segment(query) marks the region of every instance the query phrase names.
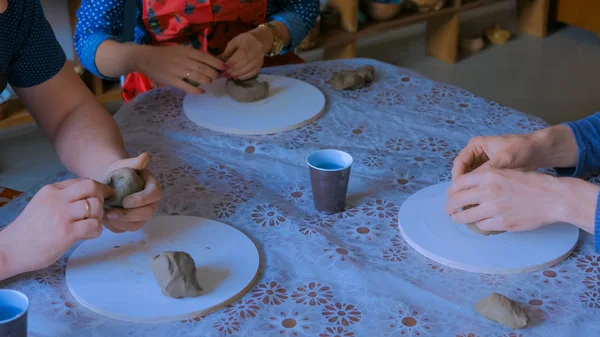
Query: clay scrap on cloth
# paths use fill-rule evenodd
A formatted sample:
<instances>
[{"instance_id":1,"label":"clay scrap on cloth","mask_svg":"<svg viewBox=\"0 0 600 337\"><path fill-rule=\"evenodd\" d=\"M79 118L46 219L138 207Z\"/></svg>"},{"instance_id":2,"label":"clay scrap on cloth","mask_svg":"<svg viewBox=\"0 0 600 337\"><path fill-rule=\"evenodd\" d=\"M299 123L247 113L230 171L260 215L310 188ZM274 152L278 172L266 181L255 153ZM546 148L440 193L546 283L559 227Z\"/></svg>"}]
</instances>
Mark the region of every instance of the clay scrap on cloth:
<instances>
[{"instance_id":1,"label":"clay scrap on cloth","mask_svg":"<svg viewBox=\"0 0 600 337\"><path fill-rule=\"evenodd\" d=\"M151 269L157 282L160 287L163 294L170 297L175 298L197 297L201 295L202 289L198 283L196 276L196 269L194 260L187 252L180 252L166 251L152 258L151 265Z\"/></svg>"},{"instance_id":2,"label":"clay scrap on cloth","mask_svg":"<svg viewBox=\"0 0 600 337\"><path fill-rule=\"evenodd\" d=\"M529 323L530 319L521 307L514 301L498 293L494 292L481 300L476 305L476 311L482 316L505 326L511 329L518 329L526 327Z\"/></svg>"},{"instance_id":3,"label":"clay scrap on cloth","mask_svg":"<svg viewBox=\"0 0 600 337\"><path fill-rule=\"evenodd\" d=\"M265 81L263 82L258 81L258 74L254 77L246 80L240 81L233 80L229 79L226 83L226 90L229 95L237 101L246 103L255 102L263 99L268 97L269 91L269 83Z\"/></svg>"},{"instance_id":4,"label":"clay scrap on cloth","mask_svg":"<svg viewBox=\"0 0 600 337\"><path fill-rule=\"evenodd\" d=\"M104 184L109 186L114 190L114 194L111 198L104 200L104 207L108 209L118 207L123 207L122 203L124 198L132 194L142 191L145 186L144 180L140 177L136 171L130 168L121 168L111 172L104 180Z\"/></svg>"},{"instance_id":5,"label":"clay scrap on cloth","mask_svg":"<svg viewBox=\"0 0 600 337\"><path fill-rule=\"evenodd\" d=\"M329 82L335 90L354 90L362 88L369 84L373 81L374 75L374 66L366 65L353 70L343 70L339 72L334 73L332 77Z\"/></svg>"},{"instance_id":6,"label":"clay scrap on cloth","mask_svg":"<svg viewBox=\"0 0 600 337\"><path fill-rule=\"evenodd\" d=\"M466 226L469 229L474 232L485 236L494 235L500 234L506 232L504 231L488 231L482 230L474 223L467 223ZM463 207L463 211L477 206L475 205L471 205Z\"/></svg>"}]
</instances>

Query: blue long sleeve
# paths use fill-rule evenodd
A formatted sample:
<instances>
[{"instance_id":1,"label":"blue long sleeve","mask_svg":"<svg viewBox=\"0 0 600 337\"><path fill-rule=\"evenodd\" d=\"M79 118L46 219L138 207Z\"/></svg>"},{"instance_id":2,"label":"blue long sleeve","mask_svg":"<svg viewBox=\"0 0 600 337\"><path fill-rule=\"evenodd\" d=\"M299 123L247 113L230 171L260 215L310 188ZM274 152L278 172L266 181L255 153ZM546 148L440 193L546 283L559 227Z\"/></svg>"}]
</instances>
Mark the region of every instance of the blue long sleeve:
<instances>
[{"instance_id":1,"label":"blue long sleeve","mask_svg":"<svg viewBox=\"0 0 600 337\"><path fill-rule=\"evenodd\" d=\"M593 115L575 122L566 123L571 129L576 140L578 153L578 160L575 168L567 169L557 169L558 173L564 176L580 176L588 172L600 171L600 112ZM597 199L594 229L595 237L595 251L600 254L600 192Z\"/></svg>"},{"instance_id":2,"label":"blue long sleeve","mask_svg":"<svg viewBox=\"0 0 600 337\"><path fill-rule=\"evenodd\" d=\"M290 45L287 50L294 50L302 41L315 25L320 11L320 0L270 0L267 11L268 21L279 21L286 25L290 34Z\"/></svg>"},{"instance_id":3,"label":"blue long sleeve","mask_svg":"<svg viewBox=\"0 0 600 337\"><path fill-rule=\"evenodd\" d=\"M84 67L97 76L104 77L99 71L96 65L95 58L99 45L108 39L120 41L123 36L126 0L82 0L80 8L77 13L78 21L74 38L75 49L80 61ZM288 50L292 50L298 46L309 32L315 25L319 12L320 0L269 0L267 10L267 16L269 20L275 20L284 23L290 32L291 42ZM142 4L141 0L136 0L136 23L134 33L134 41L139 44L148 44L152 39L143 23L141 13Z\"/></svg>"}]
</instances>

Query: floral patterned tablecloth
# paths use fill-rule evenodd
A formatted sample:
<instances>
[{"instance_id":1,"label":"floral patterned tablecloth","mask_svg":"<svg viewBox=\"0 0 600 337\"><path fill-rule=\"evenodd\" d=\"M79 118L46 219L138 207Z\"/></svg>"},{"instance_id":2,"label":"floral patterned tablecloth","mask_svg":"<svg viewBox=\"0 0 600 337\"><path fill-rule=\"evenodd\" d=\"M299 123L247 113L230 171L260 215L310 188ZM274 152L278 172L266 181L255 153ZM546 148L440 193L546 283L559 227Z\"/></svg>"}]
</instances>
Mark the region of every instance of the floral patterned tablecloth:
<instances>
[{"instance_id":1,"label":"floral patterned tablecloth","mask_svg":"<svg viewBox=\"0 0 600 337\"><path fill-rule=\"evenodd\" d=\"M397 218L398 208L409 195L424 187L449 180L453 158L472 136L528 132L546 126L543 122L453 86L435 82L413 72L373 60L355 59L274 68L264 72L294 77L319 87L327 97L326 113L316 122L294 131L261 137L232 136L206 130L188 121L181 111L183 93L169 89L154 90L123 108L116 116L131 154L148 151L154 156L151 166L166 192L160 208L160 214L191 215L216 219L240 229L256 241L263 254L262 275L254 288L241 300L223 310L207 316L168 324L134 324L108 319L86 310L71 297L65 284L65 266L68 254L49 268L7 280L1 286L23 291L30 297L30 331L32 336L317 336L321 337L398 336L506 337L600 336L600 257L593 253L592 238L584 233L574 254L558 266L535 273L509 276L468 273L443 266L425 258L408 246L398 231ZM317 214L313 209L308 170L304 160L309 153L320 148L337 148L351 153L355 157L346 212L332 216ZM526 304L534 326L515 333L476 315L473 304L494 290ZM333 71L372 63L377 70L374 84L358 91L337 92L326 84ZM14 219L34 193L33 189L0 210L0 220L4 225ZM64 173L46 182L66 179Z\"/></svg>"}]
</instances>

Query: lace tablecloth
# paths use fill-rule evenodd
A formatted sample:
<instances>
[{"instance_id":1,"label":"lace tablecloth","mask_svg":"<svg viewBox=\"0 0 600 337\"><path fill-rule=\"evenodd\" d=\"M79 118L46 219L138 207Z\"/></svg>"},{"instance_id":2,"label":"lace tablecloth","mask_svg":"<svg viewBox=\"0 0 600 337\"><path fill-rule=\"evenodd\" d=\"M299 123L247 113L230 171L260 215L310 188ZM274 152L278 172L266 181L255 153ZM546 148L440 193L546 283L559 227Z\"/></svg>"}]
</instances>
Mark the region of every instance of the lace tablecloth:
<instances>
[{"instance_id":1,"label":"lace tablecloth","mask_svg":"<svg viewBox=\"0 0 600 337\"><path fill-rule=\"evenodd\" d=\"M4 281L1 286L23 291L31 299L30 326L31 336L295 336L345 337L366 336L508 336L512 337L599 336L600 328L600 257L593 253L592 238L584 233L574 254L558 266L540 272L509 276L469 273L442 266L416 253L401 237L397 224L398 208L410 194L429 185L449 180L452 159L472 136L529 132L545 126L543 122L458 88L430 80L408 70L370 60L353 59L275 68L264 72L294 77L319 87L327 98L326 113L317 121L296 131L257 137L230 136L202 129L188 121L181 111L183 93L169 89L153 90L122 109L116 116L131 154L148 151L154 156L151 168L166 191L159 213L200 216L218 220L242 230L255 240L263 254L262 275L254 288L237 303L208 316L167 324L134 324L107 319L83 308L71 297L65 284L66 256L49 268ZM333 216L318 215L313 209L306 155L320 148L338 148L354 156L347 211ZM514 333L475 314L474 303L494 290L526 304L534 326ZM376 69L376 80L371 86L357 91L337 92L326 84L333 71L372 63ZM0 210L0 219L4 225L16 217L35 191L30 191ZM46 182L66 179L65 173Z\"/></svg>"}]
</instances>

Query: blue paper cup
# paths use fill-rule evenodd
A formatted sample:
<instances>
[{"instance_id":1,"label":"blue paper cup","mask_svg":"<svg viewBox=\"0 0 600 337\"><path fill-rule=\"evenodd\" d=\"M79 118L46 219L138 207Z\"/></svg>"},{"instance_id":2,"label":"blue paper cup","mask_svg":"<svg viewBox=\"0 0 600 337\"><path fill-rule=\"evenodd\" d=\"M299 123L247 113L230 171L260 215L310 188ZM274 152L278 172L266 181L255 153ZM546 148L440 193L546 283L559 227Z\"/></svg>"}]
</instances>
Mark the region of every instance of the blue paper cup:
<instances>
[{"instance_id":1,"label":"blue paper cup","mask_svg":"<svg viewBox=\"0 0 600 337\"><path fill-rule=\"evenodd\" d=\"M313 153L307 157L307 163L310 169L311 185L313 193L314 202L316 210L322 212L329 214L335 214L344 211L346 197L351 169L353 162L352 156L345 152L337 150L320 150Z\"/></svg>"},{"instance_id":2,"label":"blue paper cup","mask_svg":"<svg viewBox=\"0 0 600 337\"><path fill-rule=\"evenodd\" d=\"M29 306L29 300L24 294L18 291L6 289L0 289L0 336L5 337L5 336L16 337L27 337L27 314Z\"/></svg>"}]
</instances>

